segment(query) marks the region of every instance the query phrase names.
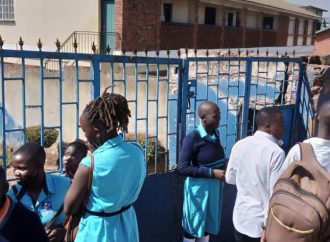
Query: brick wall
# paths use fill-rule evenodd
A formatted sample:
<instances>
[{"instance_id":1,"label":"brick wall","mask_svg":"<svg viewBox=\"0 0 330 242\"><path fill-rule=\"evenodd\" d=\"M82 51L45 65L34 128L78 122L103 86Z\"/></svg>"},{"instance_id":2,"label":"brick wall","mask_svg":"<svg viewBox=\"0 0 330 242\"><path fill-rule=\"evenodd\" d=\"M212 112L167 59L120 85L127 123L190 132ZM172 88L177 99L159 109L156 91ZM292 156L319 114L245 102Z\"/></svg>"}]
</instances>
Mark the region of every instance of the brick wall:
<instances>
[{"instance_id":1,"label":"brick wall","mask_svg":"<svg viewBox=\"0 0 330 242\"><path fill-rule=\"evenodd\" d=\"M330 53L330 30L328 29L316 35L315 37L314 48L315 46L314 54L322 56L325 55L329 55Z\"/></svg>"},{"instance_id":2,"label":"brick wall","mask_svg":"<svg viewBox=\"0 0 330 242\"><path fill-rule=\"evenodd\" d=\"M266 47L271 46L275 46L279 45L277 43L277 33L276 31L264 30L262 34L262 41L261 46Z\"/></svg>"},{"instance_id":3,"label":"brick wall","mask_svg":"<svg viewBox=\"0 0 330 242\"><path fill-rule=\"evenodd\" d=\"M246 32L246 42L245 46L250 47L259 47L259 40L260 34L260 30L256 29L247 29Z\"/></svg>"},{"instance_id":4,"label":"brick wall","mask_svg":"<svg viewBox=\"0 0 330 242\"><path fill-rule=\"evenodd\" d=\"M220 26L215 26L197 25L196 18L193 24L172 23L161 23L161 0L116 0L115 9L116 13L115 20L115 31L119 33L122 38L122 46L119 41L116 45L116 49L124 49L128 51L136 49L140 50L149 49L168 49L191 48L208 49L215 48L231 48L265 46L284 46L287 44L289 21L289 17L284 15L279 15L278 20L278 31L273 31L253 29L236 28ZM299 24L299 19L296 20L294 39L294 44L297 44ZM199 1L195 0L195 12L197 12L198 2Z\"/></svg>"},{"instance_id":5,"label":"brick wall","mask_svg":"<svg viewBox=\"0 0 330 242\"><path fill-rule=\"evenodd\" d=\"M243 32L241 28L233 28L227 27L225 28L224 37L224 48L238 48L242 46L242 40Z\"/></svg>"},{"instance_id":6,"label":"brick wall","mask_svg":"<svg viewBox=\"0 0 330 242\"><path fill-rule=\"evenodd\" d=\"M222 27L220 26L215 26L199 25L198 27L197 44L197 48L200 49L213 49L220 48L221 46L221 41Z\"/></svg>"},{"instance_id":7,"label":"brick wall","mask_svg":"<svg viewBox=\"0 0 330 242\"><path fill-rule=\"evenodd\" d=\"M160 38L161 4L161 0L147 0L149 1L141 0L116 0L116 22L116 30L122 37L123 44L122 48L126 50L133 50L136 48L141 50L146 49L155 49L159 48L160 42Z\"/></svg>"},{"instance_id":8,"label":"brick wall","mask_svg":"<svg viewBox=\"0 0 330 242\"><path fill-rule=\"evenodd\" d=\"M277 32L276 45L279 46L286 46L287 44L288 35L289 23L289 17L287 16L282 15L278 16L278 25Z\"/></svg>"},{"instance_id":9,"label":"brick wall","mask_svg":"<svg viewBox=\"0 0 330 242\"><path fill-rule=\"evenodd\" d=\"M169 49L190 48L194 48L193 43L193 38L194 26L191 24L185 24L167 23L163 23L161 24L160 45L160 49L163 50Z\"/></svg>"}]
</instances>

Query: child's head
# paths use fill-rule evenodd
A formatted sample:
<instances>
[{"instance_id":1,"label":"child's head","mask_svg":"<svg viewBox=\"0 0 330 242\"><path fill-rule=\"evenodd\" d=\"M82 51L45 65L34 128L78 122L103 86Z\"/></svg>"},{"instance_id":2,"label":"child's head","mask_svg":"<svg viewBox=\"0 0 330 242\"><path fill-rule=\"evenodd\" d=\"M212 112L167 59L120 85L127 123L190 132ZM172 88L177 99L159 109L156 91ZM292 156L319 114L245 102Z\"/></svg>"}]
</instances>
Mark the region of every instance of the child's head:
<instances>
[{"instance_id":1,"label":"child's head","mask_svg":"<svg viewBox=\"0 0 330 242\"><path fill-rule=\"evenodd\" d=\"M43 147L36 143L27 143L16 150L13 154L13 162L12 162L14 170L14 174L16 178L18 178L20 183L27 185L34 181L37 176L43 174L46 155Z\"/></svg>"},{"instance_id":2,"label":"child's head","mask_svg":"<svg viewBox=\"0 0 330 242\"><path fill-rule=\"evenodd\" d=\"M256 123L258 130L261 130L273 135L276 139L281 139L283 135L284 129L284 122L283 113L278 109L274 107L265 107L258 111L256 115Z\"/></svg>"},{"instance_id":3,"label":"child's head","mask_svg":"<svg viewBox=\"0 0 330 242\"><path fill-rule=\"evenodd\" d=\"M63 159L62 158L63 166L63 175L68 176L72 179L74 175L77 170L80 163L83 158L87 155L88 151L88 147L83 143L79 141L76 141L69 144L68 145L64 152Z\"/></svg>"},{"instance_id":4,"label":"child's head","mask_svg":"<svg viewBox=\"0 0 330 242\"><path fill-rule=\"evenodd\" d=\"M210 101L205 101L201 103L198 108L198 114L202 124L204 128L211 131L215 130L219 127L220 117L220 111L218 106L214 103Z\"/></svg>"},{"instance_id":5,"label":"child's head","mask_svg":"<svg viewBox=\"0 0 330 242\"><path fill-rule=\"evenodd\" d=\"M119 129L127 133L129 118L131 115L126 98L119 94L107 93L108 88L106 88L102 95L88 104L81 115L80 120L81 127L84 132L87 139L91 145L95 148L101 145L112 136L115 136Z\"/></svg>"}]
</instances>

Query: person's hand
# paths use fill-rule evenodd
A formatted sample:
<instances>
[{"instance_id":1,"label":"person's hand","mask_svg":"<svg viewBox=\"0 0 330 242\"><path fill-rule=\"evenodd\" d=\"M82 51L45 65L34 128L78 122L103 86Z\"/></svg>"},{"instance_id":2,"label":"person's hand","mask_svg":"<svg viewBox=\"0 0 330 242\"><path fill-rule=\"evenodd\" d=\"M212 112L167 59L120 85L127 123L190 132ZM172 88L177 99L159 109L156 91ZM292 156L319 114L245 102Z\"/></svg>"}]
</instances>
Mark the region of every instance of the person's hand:
<instances>
[{"instance_id":1,"label":"person's hand","mask_svg":"<svg viewBox=\"0 0 330 242\"><path fill-rule=\"evenodd\" d=\"M50 242L62 242L64 239L66 233L66 229L64 228L51 228L47 230L46 231L47 237L48 237Z\"/></svg>"},{"instance_id":2,"label":"person's hand","mask_svg":"<svg viewBox=\"0 0 330 242\"><path fill-rule=\"evenodd\" d=\"M213 176L215 179L224 180L225 180L225 170L219 169L213 169L212 172L213 172Z\"/></svg>"},{"instance_id":3,"label":"person's hand","mask_svg":"<svg viewBox=\"0 0 330 242\"><path fill-rule=\"evenodd\" d=\"M262 235L260 241L261 242L267 242L266 239L266 232L267 231L263 230Z\"/></svg>"}]
</instances>

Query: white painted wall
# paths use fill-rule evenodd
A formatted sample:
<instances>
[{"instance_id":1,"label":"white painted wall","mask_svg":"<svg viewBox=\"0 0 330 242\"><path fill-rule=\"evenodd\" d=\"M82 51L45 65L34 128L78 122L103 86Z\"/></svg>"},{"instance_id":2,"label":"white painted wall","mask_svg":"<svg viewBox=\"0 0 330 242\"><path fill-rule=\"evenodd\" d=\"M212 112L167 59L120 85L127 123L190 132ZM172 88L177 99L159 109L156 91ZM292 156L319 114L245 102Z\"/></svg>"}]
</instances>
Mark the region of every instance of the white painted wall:
<instances>
[{"instance_id":1,"label":"white painted wall","mask_svg":"<svg viewBox=\"0 0 330 242\"><path fill-rule=\"evenodd\" d=\"M163 16L163 3L171 3L172 5L172 22L183 23L188 23L189 21L189 14L188 1L190 0L166 0L162 1L161 9L162 13L161 15Z\"/></svg>"},{"instance_id":2,"label":"white painted wall","mask_svg":"<svg viewBox=\"0 0 330 242\"><path fill-rule=\"evenodd\" d=\"M247 28L257 28L257 13L255 12L248 11L247 14Z\"/></svg>"},{"instance_id":3,"label":"white painted wall","mask_svg":"<svg viewBox=\"0 0 330 242\"><path fill-rule=\"evenodd\" d=\"M39 38L41 38L44 48L42 49L55 49L55 42L57 38L62 42L74 31L99 31L99 0L14 0L15 21L12 23L6 23L0 22L0 33L5 42L4 48L15 48L20 36L22 37L26 46L25 49L36 49L36 44Z\"/></svg>"}]
</instances>

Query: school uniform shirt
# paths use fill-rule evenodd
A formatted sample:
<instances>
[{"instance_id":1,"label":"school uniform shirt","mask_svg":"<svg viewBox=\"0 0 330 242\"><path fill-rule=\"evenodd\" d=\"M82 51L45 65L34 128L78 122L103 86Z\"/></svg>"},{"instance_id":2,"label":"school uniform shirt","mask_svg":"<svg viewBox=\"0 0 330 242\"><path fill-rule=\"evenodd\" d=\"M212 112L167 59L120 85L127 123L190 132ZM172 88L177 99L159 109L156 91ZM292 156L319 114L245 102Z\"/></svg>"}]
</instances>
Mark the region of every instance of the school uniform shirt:
<instances>
[{"instance_id":1,"label":"school uniform shirt","mask_svg":"<svg viewBox=\"0 0 330 242\"><path fill-rule=\"evenodd\" d=\"M4 204L0 210L0 242L20 242L24 241L39 242L47 242L49 241L44 229L37 214L27 209L21 205L14 202L7 196Z\"/></svg>"},{"instance_id":2,"label":"school uniform shirt","mask_svg":"<svg viewBox=\"0 0 330 242\"><path fill-rule=\"evenodd\" d=\"M191 177L206 178L211 178L213 175L212 168L208 167L208 165L216 161L224 159L224 150L220 142L218 131L211 135L208 135L202 125L199 125L196 130L195 130L190 133L184 138L182 148L180 154L178 165L178 172L182 175Z\"/></svg>"},{"instance_id":3,"label":"school uniform shirt","mask_svg":"<svg viewBox=\"0 0 330 242\"><path fill-rule=\"evenodd\" d=\"M235 229L239 232L250 237L255 238L261 237L262 233L262 224L265 223L267 217L269 200L272 193L272 189L280 174L280 170L285 158L285 153L278 145L272 135L258 130L254 135L239 141L233 146L227 168L226 173L226 182L237 186L237 194L233 214L233 221Z\"/></svg>"},{"instance_id":4,"label":"school uniform shirt","mask_svg":"<svg viewBox=\"0 0 330 242\"><path fill-rule=\"evenodd\" d=\"M212 177L212 169L224 167L224 151L221 145L218 131L216 131L210 135L206 132L202 125L199 125L196 130L193 131L184 138L183 145L180 155L178 168L178 172L187 177L184 186L184 197L182 223L183 230L194 237L203 237L205 232L212 234L218 234L220 230L223 190L223 182Z\"/></svg>"},{"instance_id":5,"label":"school uniform shirt","mask_svg":"<svg viewBox=\"0 0 330 242\"><path fill-rule=\"evenodd\" d=\"M146 174L146 164L143 150L134 143L125 142L122 136L120 135L108 140L93 152L94 160L93 178L91 189L86 207L86 211L83 217L80 221L79 228L75 242L89 242L93 241L104 242L138 242L139 238L137 221L135 211L132 205L137 199L142 187ZM91 165L91 157L85 157L79 164L88 167ZM106 215L100 215L101 212ZM124 207L125 211L121 211ZM116 214L112 213L119 212Z\"/></svg>"},{"instance_id":6,"label":"school uniform shirt","mask_svg":"<svg viewBox=\"0 0 330 242\"><path fill-rule=\"evenodd\" d=\"M14 201L19 203L30 210L35 212L38 214L43 225L46 225L52 218L59 209L63 203L66 194L71 183L69 179L58 175L51 174L45 173L44 185L41 191L35 204L34 205L30 196L20 184L15 184L17 191L17 193L15 193L12 187L8 192L8 194ZM53 225L62 225L64 221L66 213L62 212L55 221ZM20 194L23 188L21 199L17 199L17 195Z\"/></svg>"},{"instance_id":7,"label":"school uniform shirt","mask_svg":"<svg viewBox=\"0 0 330 242\"><path fill-rule=\"evenodd\" d=\"M312 145L315 155L317 160L320 164L323 167L328 171L330 171L330 140L328 140L316 137L314 137L304 141L304 143L308 143ZM294 161L298 161L301 160L301 152L299 144L296 144L296 145L292 147L287 156L281 170L282 172L286 169L288 165Z\"/></svg>"}]
</instances>

